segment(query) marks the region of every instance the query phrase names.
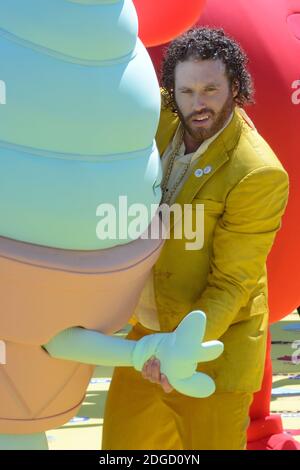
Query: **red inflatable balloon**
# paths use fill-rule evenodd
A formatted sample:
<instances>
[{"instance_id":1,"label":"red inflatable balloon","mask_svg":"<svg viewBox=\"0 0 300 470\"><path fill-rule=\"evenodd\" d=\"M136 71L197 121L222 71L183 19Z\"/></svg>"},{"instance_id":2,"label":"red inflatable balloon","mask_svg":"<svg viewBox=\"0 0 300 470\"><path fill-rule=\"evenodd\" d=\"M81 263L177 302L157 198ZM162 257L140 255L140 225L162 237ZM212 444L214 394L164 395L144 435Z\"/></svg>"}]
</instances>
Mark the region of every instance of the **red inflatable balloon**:
<instances>
[{"instance_id":1,"label":"red inflatable balloon","mask_svg":"<svg viewBox=\"0 0 300 470\"><path fill-rule=\"evenodd\" d=\"M205 0L133 0L136 7L139 19L139 36L146 46L153 46L165 43L178 36L196 23L203 8Z\"/></svg>"},{"instance_id":2,"label":"red inflatable balloon","mask_svg":"<svg viewBox=\"0 0 300 470\"><path fill-rule=\"evenodd\" d=\"M238 40L250 58L249 68L254 78L256 91L256 104L247 108L247 112L253 120L258 130L274 150L288 172L290 177L290 197L282 228L278 235L274 246L268 260L270 322L278 321L300 305L300 153L300 41L300 0L253 0L249 2L242 0L208 0L198 25L209 25L223 28L228 33ZM159 70L164 46L148 49L157 70Z\"/></svg>"}]
</instances>

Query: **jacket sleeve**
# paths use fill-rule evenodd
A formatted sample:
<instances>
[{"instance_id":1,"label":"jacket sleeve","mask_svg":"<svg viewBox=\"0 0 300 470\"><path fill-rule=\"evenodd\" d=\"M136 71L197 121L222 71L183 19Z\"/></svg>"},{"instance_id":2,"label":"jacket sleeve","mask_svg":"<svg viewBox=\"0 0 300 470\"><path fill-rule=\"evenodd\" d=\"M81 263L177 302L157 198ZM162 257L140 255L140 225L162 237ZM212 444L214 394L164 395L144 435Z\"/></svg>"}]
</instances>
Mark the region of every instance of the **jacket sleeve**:
<instances>
[{"instance_id":1,"label":"jacket sleeve","mask_svg":"<svg viewBox=\"0 0 300 470\"><path fill-rule=\"evenodd\" d=\"M247 305L251 294L265 266L266 260L274 241L276 233L281 228L281 219L287 203L289 186L287 173L282 169L274 167L263 167L252 171L241 180L231 191L227 197L224 214L219 220L214 235L210 272L207 285L200 298L194 303L193 308L203 310L207 316L207 328L205 337L206 341L220 338L226 331L234 320L240 309Z\"/></svg>"}]
</instances>

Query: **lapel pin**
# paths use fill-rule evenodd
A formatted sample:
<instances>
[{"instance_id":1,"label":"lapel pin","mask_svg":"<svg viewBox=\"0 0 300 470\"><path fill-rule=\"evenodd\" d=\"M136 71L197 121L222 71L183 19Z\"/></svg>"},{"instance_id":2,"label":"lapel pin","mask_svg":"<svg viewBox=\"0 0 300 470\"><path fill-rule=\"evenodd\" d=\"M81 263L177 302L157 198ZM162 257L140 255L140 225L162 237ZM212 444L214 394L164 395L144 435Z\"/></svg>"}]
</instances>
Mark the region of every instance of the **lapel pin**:
<instances>
[{"instance_id":1,"label":"lapel pin","mask_svg":"<svg viewBox=\"0 0 300 470\"><path fill-rule=\"evenodd\" d=\"M203 174L208 174L212 171L212 167L209 165L205 167L203 171L205 173Z\"/></svg>"},{"instance_id":2,"label":"lapel pin","mask_svg":"<svg viewBox=\"0 0 300 470\"><path fill-rule=\"evenodd\" d=\"M195 176L199 178L200 177L203 175L203 170L201 169L196 169L194 173Z\"/></svg>"}]
</instances>

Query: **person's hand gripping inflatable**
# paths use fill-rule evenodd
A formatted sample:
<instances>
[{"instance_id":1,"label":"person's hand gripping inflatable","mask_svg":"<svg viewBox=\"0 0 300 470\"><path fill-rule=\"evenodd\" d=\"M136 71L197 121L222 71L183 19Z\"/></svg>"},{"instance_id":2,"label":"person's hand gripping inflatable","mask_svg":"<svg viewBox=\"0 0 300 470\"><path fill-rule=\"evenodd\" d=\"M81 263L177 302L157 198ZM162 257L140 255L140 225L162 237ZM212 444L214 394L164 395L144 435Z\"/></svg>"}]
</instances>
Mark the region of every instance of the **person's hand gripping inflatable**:
<instances>
[{"instance_id":1,"label":"person's hand gripping inflatable","mask_svg":"<svg viewBox=\"0 0 300 470\"><path fill-rule=\"evenodd\" d=\"M135 369L141 371L145 363L149 357L154 356L160 361L160 370L167 378L170 385L179 392L192 397L201 398L211 395L215 390L215 385L213 380L205 374L196 371L198 362L207 362L215 359L221 355L224 349L223 344L219 341L211 341L202 343L205 332L206 322L206 317L204 313L200 311L195 311L190 313L183 319L174 332L170 333L161 333L149 335L144 337L138 341L133 352L133 362Z\"/></svg>"},{"instance_id":2,"label":"person's hand gripping inflatable","mask_svg":"<svg viewBox=\"0 0 300 470\"><path fill-rule=\"evenodd\" d=\"M223 351L223 343L216 341L202 342L205 333L206 317L202 311L193 311L183 319L174 332L166 333L157 333L146 336L137 341L108 336L101 333L76 327L63 331L54 338L44 347L53 357L98 365L121 366L133 366L136 370L141 371L146 361L154 355L160 360L162 371L166 376L172 386L179 392L192 397L202 398L213 394L215 390L215 385L213 380L205 374L196 372L197 362L206 362L216 359Z\"/></svg>"}]
</instances>

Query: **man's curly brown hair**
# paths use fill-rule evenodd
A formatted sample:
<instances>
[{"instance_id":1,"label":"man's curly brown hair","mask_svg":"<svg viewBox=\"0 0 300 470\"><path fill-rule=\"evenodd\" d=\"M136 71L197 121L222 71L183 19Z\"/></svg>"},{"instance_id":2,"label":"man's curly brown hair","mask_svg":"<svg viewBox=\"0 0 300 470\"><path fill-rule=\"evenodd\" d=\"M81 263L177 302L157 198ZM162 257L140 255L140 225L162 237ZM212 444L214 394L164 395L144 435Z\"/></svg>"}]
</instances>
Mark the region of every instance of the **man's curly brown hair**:
<instances>
[{"instance_id":1,"label":"man's curly brown hair","mask_svg":"<svg viewBox=\"0 0 300 470\"><path fill-rule=\"evenodd\" d=\"M162 85L164 88L163 97L165 106L170 108L173 112L177 111L174 94L175 82L175 70L176 66L179 62L183 62L191 58L201 60L214 59L212 60L220 59L225 65L230 84L237 83L239 88L238 93L234 100L237 105L241 107L254 102L253 96L254 92L253 83L251 76L247 69L248 57L238 43L232 38L226 35L223 29L218 29L207 27L200 27L191 29L173 41L168 48L165 53L162 65Z\"/></svg>"}]
</instances>

